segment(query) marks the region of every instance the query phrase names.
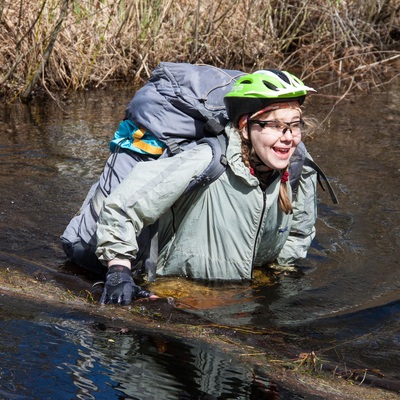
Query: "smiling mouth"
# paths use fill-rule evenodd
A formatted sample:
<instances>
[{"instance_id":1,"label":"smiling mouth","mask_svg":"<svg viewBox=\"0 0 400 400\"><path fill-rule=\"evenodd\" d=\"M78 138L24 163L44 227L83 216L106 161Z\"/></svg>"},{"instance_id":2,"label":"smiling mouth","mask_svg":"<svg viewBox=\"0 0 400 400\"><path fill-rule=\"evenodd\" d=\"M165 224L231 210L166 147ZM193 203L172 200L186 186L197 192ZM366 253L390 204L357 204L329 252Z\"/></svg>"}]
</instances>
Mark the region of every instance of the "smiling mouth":
<instances>
[{"instance_id":1,"label":"smiling mouth","mask_svg":"<svg viewBox=\"0 0 400 400\"><path fill-rule=\"evenodd\" d=\"M282 156L289 154L290 149L288 148L283 148L273 147L274 152L275 152L280 155L284 155Z\"/></svg>"}]
</instances>

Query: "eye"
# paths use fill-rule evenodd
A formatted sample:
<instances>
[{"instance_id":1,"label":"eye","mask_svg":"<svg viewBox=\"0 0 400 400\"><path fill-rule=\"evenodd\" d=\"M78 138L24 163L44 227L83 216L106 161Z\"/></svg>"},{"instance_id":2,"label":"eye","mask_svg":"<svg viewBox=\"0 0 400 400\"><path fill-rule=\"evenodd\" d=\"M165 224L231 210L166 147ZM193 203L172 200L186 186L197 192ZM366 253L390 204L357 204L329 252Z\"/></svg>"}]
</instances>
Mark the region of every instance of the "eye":
<instances>
[{"instance_id":1,"label":"eye","mask_svg":"<svg viewBox=\"0 0 400 400\"><path fill-rule=\"evenodd\" d=\"M302 129L304 125L304 122L301 120L297 121L295 121L290 123L291 128L294 129Z\"/></svg>"},{"instance_id":2,"label":"eye","mask_svg":"<svg viewBox=\"0 0 400 400\"><path fill-rule=\"evenodd\" d=\"M296 129L300 128L301 124L301 121L293 121L295 122L291 122L290 125L292 128Z\"/></svg>"},{"instance_id":3,"label":"eye","mask_svg":"<svg viewBox=\"0 0 400 400\"><path fill-rule=\"evenodd\" d=\"M259 125L263 130L265 127L274 129L278 129L280 128L280 124L279 121L268 121L254 120L250 122L253 122L255 124Z\"/></svg>"},{"instance_id":4,"label":"eye","mask_svg":"<svg viewBox=\"0 0 400 400\"><path fill-rule=\"evenodd\" d=\"M281 129L281 123L278 121L266 121L266 127L278 130Z\"/></svg>"},{"instance_id":5,"label":"eye","mask_svg":"<svg viewBox=\"0 0 400 400\"><path fill-rule=\"evenodd\" d=\"M258 124L261 128L265 128L266 125L267 127L268 122L266 121L259 121L255 123Z\"/></svg>"}]
</instances>

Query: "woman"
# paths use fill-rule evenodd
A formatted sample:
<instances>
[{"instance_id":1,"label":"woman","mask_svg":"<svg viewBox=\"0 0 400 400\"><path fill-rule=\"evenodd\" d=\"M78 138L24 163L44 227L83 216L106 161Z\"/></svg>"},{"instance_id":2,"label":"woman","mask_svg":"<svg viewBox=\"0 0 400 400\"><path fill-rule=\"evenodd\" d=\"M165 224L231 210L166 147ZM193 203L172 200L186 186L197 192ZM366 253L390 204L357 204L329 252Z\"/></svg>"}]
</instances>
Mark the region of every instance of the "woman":
<instances>
[{"instance_id":1,"label":"woman","mask_svg":"<svg viewBox=\"0 0 400 400\"><path fill-rule=\"evenodd\" d=\"M314 91L288 72L265 70L240 77L224 99L230 121L226 129L229 140L227 152L228 168L220 178L208 186L188 194L183 194L190 181L200 174L211 161L212 155L209 145L201 145L172 157L139 164L105 201L97 226L97 257L109 269L101 303L128 304L133 298L153 296L135 284L130 269L139 249L137 238L144 228L158 222L159 253L157 267L157 275L179 275L192 278L214 280L231 280L252 279L253 268L276 262L282 265L293 265L299 259L305 257L315 233L316 207L316 172L304 165L296 197L292 203L288 172L290 158L301 141L303 125L301 105L309 91Z\"/></svg>"}]
</instances>

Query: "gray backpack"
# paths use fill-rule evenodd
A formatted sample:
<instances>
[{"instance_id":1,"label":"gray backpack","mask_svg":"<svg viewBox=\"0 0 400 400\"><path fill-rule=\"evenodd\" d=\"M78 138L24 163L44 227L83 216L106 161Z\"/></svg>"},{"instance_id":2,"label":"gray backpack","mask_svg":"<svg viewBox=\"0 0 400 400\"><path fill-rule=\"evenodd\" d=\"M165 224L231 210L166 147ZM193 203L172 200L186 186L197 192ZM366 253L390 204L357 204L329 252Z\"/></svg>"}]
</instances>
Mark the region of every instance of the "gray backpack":
<instances>
[{"instance_id":1,"label":"gray backpack","mask_svg":"<svg viewBox=\"0 0 400 400\"><path fill-rule=\"evenodd\" d=\"M206 186L218 178L225 170L227 165L225 155L227 144L224 128L228 119L223 99L239 76L243 75L242 71L220 69L212 66L181 63L162 62L155 69L146 84L138 90L126 109L125 118L133 126L150 133L166 147L160 157L168 157L205 142L212 148L213 160L198 178L189 185L187 192L202 186ZM138 163L156 159L154 155L137 152L133 146L133 136L129 131L121 137L114 136L111 147L113 152L109 158L99 179L91 188L77 215L71 220L61 237L61 243L68 258L76 264L96 272L102 272L104 268L95 255L96 243L96 223L104 200ZM157 241L157 224L145 229L138 238L139 252L135 261L141 264L143 269L154 273L158 250ZM291 159L290 174L290 181L294 195L296 194L303 165L307 163L313 166L323 178L328 181L323 173L308 156L304 144L300 143ZM336 203L337 200L328 182L328 187Z\"/></svg>"}]
</instances>

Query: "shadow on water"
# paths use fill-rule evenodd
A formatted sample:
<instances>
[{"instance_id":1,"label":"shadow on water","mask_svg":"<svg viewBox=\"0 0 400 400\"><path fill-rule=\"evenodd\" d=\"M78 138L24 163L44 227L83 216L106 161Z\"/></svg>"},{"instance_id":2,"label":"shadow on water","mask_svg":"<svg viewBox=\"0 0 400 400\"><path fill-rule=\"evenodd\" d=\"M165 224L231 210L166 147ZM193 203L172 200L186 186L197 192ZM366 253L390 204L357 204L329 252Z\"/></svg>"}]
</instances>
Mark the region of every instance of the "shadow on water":
<instances>
[{"instance_id":1,"label":"shadow on water","mask_svg":"<svg viewBox=\"0 0 400 400\"><path fill-rule=\"evenodd\" d=\"M340 201L338 206L331 205L327 194L320 191L319 219L317 227L317 237L309 254L296 273L260 272L255 282L241 285L209 286L177 279L172 284L167 278L157 281L154 288L175 299L176 323L185 314L214 325L280 330L288 345L315 352L333 364L377 371L395 382L400 382L397 362L400 354L400 301L398 248L400 244L399 221L399 192L396 184L400 174L398 131L400 120L400 83L397 79L397 87L343 101L330 116L325 130L307 142L308 150L331 177ZM7 294L0 296L0 329L2 333L2 358L0 392L1 398L136 398L141 399L162 398L265 398L294 399L303 397L260 377L255 384L253 372L243 365L233 363L229 355L209 345L131 330L127 333L110 332L100 319L76 312L66 312L9 298ZM66 98L61 108L51 101L36 102L30 106L2 104L0 110L0 267L2 271L21 269L33 276L41 271L49 272L73 291L86 290L95 279L68 265L59 244L59 236L83 200L89 187L100 173L108 152L108 141L116 128L132 95L131 89L91 91ZM316 95L307 108L320 120L328 113L334 101ZM49 381L57 382L56 386L47 385ZM256 391L266 390L258 397Z\"/></svg>"}]
</instances>

